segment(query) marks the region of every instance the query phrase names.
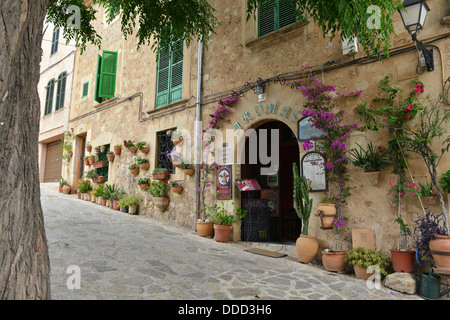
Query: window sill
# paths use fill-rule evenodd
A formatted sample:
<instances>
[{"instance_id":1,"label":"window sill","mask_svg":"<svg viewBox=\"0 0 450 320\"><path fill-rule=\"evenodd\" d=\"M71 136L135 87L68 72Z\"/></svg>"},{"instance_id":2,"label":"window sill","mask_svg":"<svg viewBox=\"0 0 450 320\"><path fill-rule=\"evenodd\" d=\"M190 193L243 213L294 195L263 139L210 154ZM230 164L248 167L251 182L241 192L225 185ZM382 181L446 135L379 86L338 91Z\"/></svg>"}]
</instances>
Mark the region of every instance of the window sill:
<instances>
[{"instance_id":1,"label":"window sill","mask_svg":"<svg viewBox=\"0 0 450 320\"><path fill-rule=\"evenodd\" d=\"M272 42L276 40L282 40L285 36L297 33L303 32L303 27L307 25L309 22L298 21L298 22L292 24L288 26L282 28L260 37L248 41L244 44L248 48L256 47L258 46L267 44Z\"/></svg>"},{"instance_id":2,"label":"window sill","mask_svg":"<svg viewBox=\"0 0 450 320\"><path fill-rule=\"evenodd\" d=\"M186 108L186 103L191 99L183 99L169 104L152 110L146 111L144 112L147 114L152 116L153 117L157 117L165 114L168 112L175 112ZM175 108L178 107L180 108Z\"/></svg>"},{"instance_id":3,"label":"window sill","mask_svg":"<svg viewBox=\"0 0 450 320\"><path fill-rule=\"evenodd\" d=\"M113 104L119 100L119 97L117 96L113 98L112 98L97 104L97 105L93 106L96 108L94 109L98 109L109 106L111 104Z\"/></svg>"}]
</instances>

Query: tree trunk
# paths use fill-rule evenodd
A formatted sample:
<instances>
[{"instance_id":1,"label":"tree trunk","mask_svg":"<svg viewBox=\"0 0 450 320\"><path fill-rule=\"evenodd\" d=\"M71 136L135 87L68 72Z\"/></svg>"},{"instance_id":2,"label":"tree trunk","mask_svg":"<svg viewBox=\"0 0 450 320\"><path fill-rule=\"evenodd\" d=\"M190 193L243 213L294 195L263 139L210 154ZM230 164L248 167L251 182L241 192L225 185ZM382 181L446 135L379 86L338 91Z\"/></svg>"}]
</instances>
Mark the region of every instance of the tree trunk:
<instances>
[{"instance_id":1,"label":"tree trunk","mask_svg":"<svg viewBox=\"0 0 450 320\"><path fill-rule=\"evenodd\" d=\"M38 147L40 104L37 88L39 80L43 23L50 0L0 0L0 155L0 299L50 299L50 280L49 276L50 266L40 198L38 160Z\"/></svg>"}]
</instances>

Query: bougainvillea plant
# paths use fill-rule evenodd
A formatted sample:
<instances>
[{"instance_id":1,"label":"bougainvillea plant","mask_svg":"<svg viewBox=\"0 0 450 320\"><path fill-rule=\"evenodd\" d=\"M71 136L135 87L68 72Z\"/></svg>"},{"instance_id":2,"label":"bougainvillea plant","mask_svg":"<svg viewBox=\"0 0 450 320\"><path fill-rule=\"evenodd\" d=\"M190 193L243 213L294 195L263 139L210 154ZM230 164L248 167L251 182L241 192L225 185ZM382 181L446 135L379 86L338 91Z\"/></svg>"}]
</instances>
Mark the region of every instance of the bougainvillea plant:
<instances>
[{"instance_id":1,"label":"bougainvillea plant","mask_svg":"<svg viewBox=\"0 0 450 320\"><path fill-rule=\"evenodd\" d=\"M209 128L215 129L219 129L221 125L221 123L225 118L227 115L231 113L230 109L233 105L237 103L239 99L239 97L236 93L232 93L231 95L218 101L218 105L215 110L213 114L209 114L211 118L208 123L209 124Z\"/></svg>"}]
</instances>

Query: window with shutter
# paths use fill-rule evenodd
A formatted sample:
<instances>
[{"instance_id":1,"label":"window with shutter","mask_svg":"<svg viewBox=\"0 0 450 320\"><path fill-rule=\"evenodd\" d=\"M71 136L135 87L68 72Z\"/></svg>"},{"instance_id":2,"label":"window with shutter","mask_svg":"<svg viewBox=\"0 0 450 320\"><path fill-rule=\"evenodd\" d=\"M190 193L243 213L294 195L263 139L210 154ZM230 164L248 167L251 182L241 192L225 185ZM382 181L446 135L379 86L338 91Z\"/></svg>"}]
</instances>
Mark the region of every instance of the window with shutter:
<instances>
[{"instance_id":1,"label":"window with shutter","mask_svg":"<svg viewBox=\"0 0 450 320\"><path fill-rule=\"evenodd\" d=\"M51 55L52 55L57 52L58 48L59 36L60 29L58 28L53 31L52 40L51 51Z\"/></svg>"},{"instance_id":2,"label":"window with shutter","mask_svg":"<svg viewBox=\"0 0 450 320\"><path fill-rule=\"evenodd\" d=\"M53 101L54 90L54 86L55 80L53 79L48 82L47 87L46 98L44 115L47 115L52 113Z\"/></svg>"},{"instance_id":3,"label":"window with shutter","mask_svg":"<svg viewBox=\"0 0 450 320\"><path fill-rule=\"evenodd\" d=\"M82 98L84 98L88 96L89 88L89 82L87 82L83 84L82 91Z\"/></svg>"},{"instance_id":4,"label":"window with shutter","mask_svg":"<svg viewBox=\"0 0 450 320\"><path fill-rule=\"evenodd\" d=\"M98 55L97 74L96 79L96 83L95 100L100 103L103 101L103 98L114 98L115 94L115 89L117 69L117 63L118 53L113 51L108 51L104 50L102 56Z\"/></svg>"},{"instance_id":5,"label":"window with shutter","mask_svg":"<svg viewBox=\"0 0 450 320\"><path fill-rule=\"evenodd\" d=\"M67 74L68 73L64 72L60 74L58 78L58 84L57 88L56 99L55 110L58 110L63 108L64 106L65 94L66 84L66 80Z\"/></svg>"},{"instance_id":6,"label":"window with shutter","mask_svg":"<svg viewBox=\"0 0 450 320\"><path fill-rule=\"evenodd\" d=\"M184 44L182 40L177 40L171 46L169 52L159 52L158 69L156 108L178 101L182 99L183 68L183 60L184 56L183 49Z\"/></svg>"},{"instance_id":7,"label":"window with shutter","mask_svg":"<svg viewBox=\"0 0 450 320\"><path fill-rule=\"evenodd\" d=\"M297 20L295 16L295 0L276 0L275 2L271 1L261 0L259 4L258 11L258 30L260 37L296 22Z\"/></svg>"}]
</instances>

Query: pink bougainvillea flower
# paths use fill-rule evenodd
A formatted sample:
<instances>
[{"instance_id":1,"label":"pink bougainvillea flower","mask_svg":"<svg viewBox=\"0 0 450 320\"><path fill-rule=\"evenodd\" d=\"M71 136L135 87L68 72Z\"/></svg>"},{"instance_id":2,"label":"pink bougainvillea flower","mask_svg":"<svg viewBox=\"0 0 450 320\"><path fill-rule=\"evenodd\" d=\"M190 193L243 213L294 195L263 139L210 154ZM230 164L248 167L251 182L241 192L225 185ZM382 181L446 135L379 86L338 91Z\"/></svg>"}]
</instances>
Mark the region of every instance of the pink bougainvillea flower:
<instances>
[{"instance_id":1,"label":"pink bougainvillea flower","mask_svg":"<svg viewBox=\"0 0 450 320\"><path fill-rule=\"evenodd\" d=\"M390 184L393 185L394 185L394 181L390 181Z\"/></svg>"}]
</instances>

